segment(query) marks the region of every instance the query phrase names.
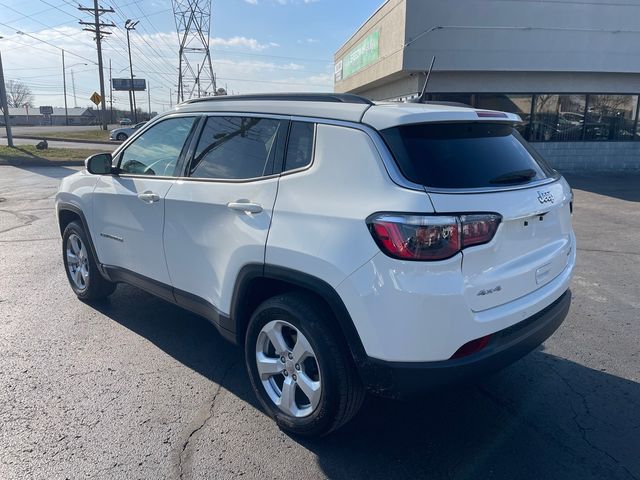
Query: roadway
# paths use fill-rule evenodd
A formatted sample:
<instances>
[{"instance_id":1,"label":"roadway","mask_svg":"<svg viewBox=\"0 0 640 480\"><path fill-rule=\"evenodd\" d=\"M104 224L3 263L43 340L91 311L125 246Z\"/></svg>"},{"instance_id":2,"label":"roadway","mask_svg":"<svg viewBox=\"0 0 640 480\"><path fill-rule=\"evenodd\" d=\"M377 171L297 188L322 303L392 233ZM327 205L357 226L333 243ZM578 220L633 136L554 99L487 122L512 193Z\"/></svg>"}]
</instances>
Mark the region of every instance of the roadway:
<instances>
[{"instance_id":1,"label":"roadway","mask_svg":"<svg viewBox=\"0 0 640 480\"><path fill-rule=\"evenodd\" d=\"M572 177L575 194L575 224L578 240L578 260L570 315L554 336L530 355L475 387L436 393L420 403L403 403L369 398L355 420L337 433L318 440L301 440L284 435L261 410L250 387L241 350L225 342L207 321L132 287L120 285L109 301L89 304L78 301L67 284L62 262L60 240L53 214L53 197L60 179L76 170L62 167L21 168L0 165L0 351L0 478L7 480L30 478L249 478L319 478L372 479L416 478L497 479L639 479L640 471L640 257L637 240L640 235L640 177Z\"/></svg>"}]
</instances>

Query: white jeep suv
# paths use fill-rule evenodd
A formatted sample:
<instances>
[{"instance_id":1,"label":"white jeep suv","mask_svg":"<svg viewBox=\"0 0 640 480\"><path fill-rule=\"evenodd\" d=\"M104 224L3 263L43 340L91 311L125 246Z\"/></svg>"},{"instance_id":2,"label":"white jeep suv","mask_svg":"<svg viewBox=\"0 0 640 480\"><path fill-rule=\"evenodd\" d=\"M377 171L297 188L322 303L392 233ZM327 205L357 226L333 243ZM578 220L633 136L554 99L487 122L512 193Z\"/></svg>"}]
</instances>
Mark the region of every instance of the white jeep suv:
<instances>
[{"instance_id":1,"label":"white jeep suv","mask_svg":"<svg viewBox=\"0 0 640 480\"><path fill-rule=\"evenodd\" d=\"M120 282L127 282L209 319L226 339L244 347L248 374L264 409L284 430L303 435L323 435L341 426L358 411L366 390L389 396L413 395L455 382L476 379L516 360L548 338L567 316L571 295L569 288L576 257L570 186L517 134L518 115L438 104L376 103L350 94L282 94L208 98L187 102L147 124L113 153L90 156L83 171L63 179L56 201L66 272L74 293L83 301L109 296Z\"/></svg>"}]
</instances>

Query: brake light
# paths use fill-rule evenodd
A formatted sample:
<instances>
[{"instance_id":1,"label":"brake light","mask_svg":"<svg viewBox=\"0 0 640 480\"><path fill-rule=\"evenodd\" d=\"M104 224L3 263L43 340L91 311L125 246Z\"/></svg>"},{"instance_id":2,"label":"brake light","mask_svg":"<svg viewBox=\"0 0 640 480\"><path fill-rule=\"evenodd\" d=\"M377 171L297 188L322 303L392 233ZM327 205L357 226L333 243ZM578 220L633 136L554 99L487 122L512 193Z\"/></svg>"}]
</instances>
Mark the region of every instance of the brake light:
<instances>
[{"instance_id":1,"label":"brake light","mask_svg":"<svg viewBox=\"0 0 640 480\"><path fill-rule=\"evenodd\" d=\"M503 112L491 111L477 110L476 113L479 118L508 118L508 116L504 113Z\"/></svg>"},{"instance_id":2,"label":"brake light","mask_svg":"<svg viewBox=\"0 0 640 480\"><path fill-rule=\"evenodd\" d=\"M419 260L426 261L441 260L449 258L461 251L465 247L487 243L493 238L501 220L501 216L496 214L436 215L388 214L373 214L367 221L372 235L382 251L391 257L406 260Z\"/></svg>"}]
</instances>

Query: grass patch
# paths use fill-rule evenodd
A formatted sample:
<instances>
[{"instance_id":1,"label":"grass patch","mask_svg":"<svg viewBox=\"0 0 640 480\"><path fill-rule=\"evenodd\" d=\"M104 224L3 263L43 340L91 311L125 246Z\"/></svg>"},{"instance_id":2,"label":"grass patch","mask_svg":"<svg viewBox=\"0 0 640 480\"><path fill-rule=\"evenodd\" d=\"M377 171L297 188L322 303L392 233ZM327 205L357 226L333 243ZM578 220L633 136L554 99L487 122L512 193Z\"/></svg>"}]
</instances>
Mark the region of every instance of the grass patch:
<instances>
[{"instance_id":1,"label":"grass patch","mask_svg":"<svg viewBox=\"0 0 640 480\"><path fill-rule=\"evenodd\" d=\"M4 161L9 163L14 162L25 162L25 163L41 161L80 161L85 160L90 155L101 152L99 150L89 149L55 148L50 148L46 150L38 150L32 145L21 145L14 147L0 146L0 161Z\"/></svg>"},{"instance_id":2,"label":"grass patch","mask_svg":"<svg viewBox=\"0 0 640 480\"><path fill-rule=\"evenodd\" d=\"M71 131L59 131L45 132L34 134L34 136L50 139L75 140L98 141L109 141L109 131L97 129L95 130Z\"/></svg>"}]
</instances>

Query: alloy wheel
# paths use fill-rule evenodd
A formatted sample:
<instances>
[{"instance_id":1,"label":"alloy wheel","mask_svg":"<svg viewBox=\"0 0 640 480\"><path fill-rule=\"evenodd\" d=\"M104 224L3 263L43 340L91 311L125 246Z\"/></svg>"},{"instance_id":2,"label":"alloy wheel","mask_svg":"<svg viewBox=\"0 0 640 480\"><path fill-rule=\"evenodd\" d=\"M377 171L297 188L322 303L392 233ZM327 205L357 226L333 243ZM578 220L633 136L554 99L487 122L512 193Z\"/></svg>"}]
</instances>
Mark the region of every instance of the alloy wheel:
<instances>
[{"instance_id":1,"label":"alloy wheel","mask_svg":"<svg viewBox=\"0 0 640 480\"><path fill-rule=\"evenodd\" d=\"M89 277L89 261L86 248L81 239L77 234L71 233L67 239L66 246L66 256L68 272L72 281L76 288L82 291L87 288Z\"/></svg>"},{"instance_id":2,"label":"alloy wheel","mask_svg":"<svg viewBox=\"0 0 640 480\"><path fill-rule=\"evenodd\" d=\"M320 371L315 352L307 339L298 328L283 320L273 320L266 324L259 333L256 344L256 363L261 382L270 399L283 412L297 418L305 417L313 413L321 398L322 387Z\"/></svg>"}]
</instances>

